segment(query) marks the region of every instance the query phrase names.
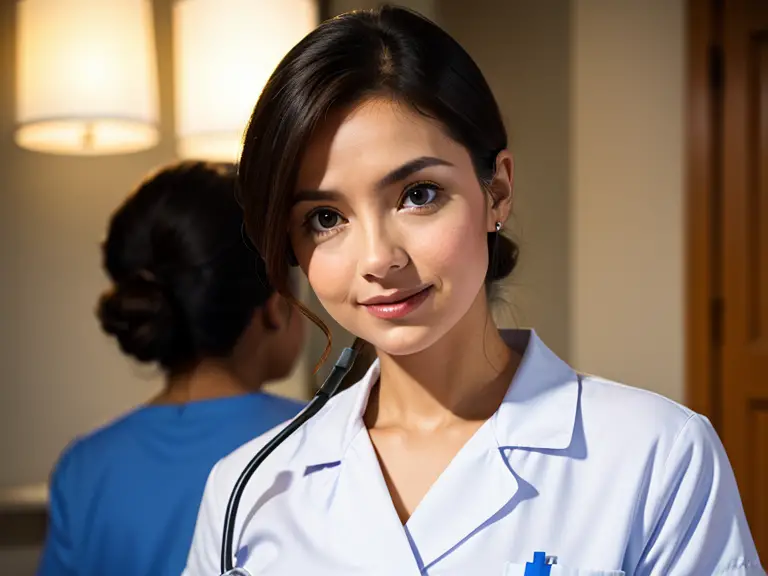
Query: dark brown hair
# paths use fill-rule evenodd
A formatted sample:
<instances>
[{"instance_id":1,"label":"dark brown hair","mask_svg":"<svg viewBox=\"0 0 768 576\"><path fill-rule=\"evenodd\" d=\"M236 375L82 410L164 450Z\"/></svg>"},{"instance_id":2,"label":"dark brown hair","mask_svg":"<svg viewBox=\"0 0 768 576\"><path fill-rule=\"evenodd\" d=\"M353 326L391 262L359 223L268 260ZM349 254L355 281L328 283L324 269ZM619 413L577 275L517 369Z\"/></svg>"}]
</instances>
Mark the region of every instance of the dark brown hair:
<instances>
[{"instance_id":1,"label":"dark brown hair","mask_svg":"<svg viewBox=\"0 0 768 576\"><path fill-rule=\"evenodd\" d=\"M242 231L242 211L235 198L235 171L233 165L196 162L183 162L169 166L146 178L112 216L103 250L104 266L114 285L100 298L97 314L103 330L116 338L123 352L143 362L156 362L169 372L182 370L205 357L227 356L251 320L254 312L273 294L262 259L244 241Z\"/></svg>"},{"instance_id":2,"label":"dark brown hair","mask_svg":"<svg viewBox=\"0 0 768 576\"><path fill-rule=\"evenodd\" d=\"M255 107L245 137L238 178L247 231L266 263L270 281L281 294L291 297L287 282L291 250L288 241L287 224L299 165L315 129L332 110L348 106L377 95L390 97L441 123L452 138L469 151L479 181L486 187L494 177L496 156L507 147L507 134L495 99L479 68L461 46L437 25L407 9L383 5L376 10L351 12L325 22L307 36L290 51L274 71ZM517 261L518 248L510 239L492 232L488 236L489 266L486 278L487 283L502 279L511 273ZM331 336L321 320L296 301L302 312Z\"/></svg>"}]
</instances>

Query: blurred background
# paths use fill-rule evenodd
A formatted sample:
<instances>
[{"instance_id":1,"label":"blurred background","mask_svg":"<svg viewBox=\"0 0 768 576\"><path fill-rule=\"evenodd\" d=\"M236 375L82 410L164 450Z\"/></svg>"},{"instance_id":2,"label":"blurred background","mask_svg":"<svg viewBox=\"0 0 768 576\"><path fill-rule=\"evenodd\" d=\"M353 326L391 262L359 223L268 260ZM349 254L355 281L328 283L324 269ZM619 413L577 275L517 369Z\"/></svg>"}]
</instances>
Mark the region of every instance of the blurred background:
<instances>
[{"instance_id":1,"label":"blurred background","mask_svg":"<svg viewBox=\"0 0 768 576\"><path fill-rule=\"evenodd\" d=\"M497 308L501 325L533 326L553 349L579 369L657 392L702 412L713 420L728 451L763 559L768 557L768 84L768 3L763 0L404 0L399 2L433 19L455 37L480 64L502 108L516 161L515 212L508 229L521 246L522 259ZM71 440L145 400L160 387L160 374L130 363L100 331L92 309L107 283L101 268L100 245L109 215L147 172L180 157L232 155L260 85L286 50L324 17L380 4L372 0L23 0L0 0L0 291L0 574L33 574L45 523L45 481L59 453ZM293 376L272 386L279 393L306 399L323 373L311 374L326 342L320 331L312 331L305 356ZM121 21L121 51L104 52L94 65L72 37L96 42ZM335 351L350 338L325 315L305 285L301 296L334 330ZM105 90L102 101L83 98L77 89ZM250 51L238 50L236 29L246 30ZM88 80L87 88L67 88L72 79ZM120 120L99 125L99 114Z\"/></svg>"}]
</instances>

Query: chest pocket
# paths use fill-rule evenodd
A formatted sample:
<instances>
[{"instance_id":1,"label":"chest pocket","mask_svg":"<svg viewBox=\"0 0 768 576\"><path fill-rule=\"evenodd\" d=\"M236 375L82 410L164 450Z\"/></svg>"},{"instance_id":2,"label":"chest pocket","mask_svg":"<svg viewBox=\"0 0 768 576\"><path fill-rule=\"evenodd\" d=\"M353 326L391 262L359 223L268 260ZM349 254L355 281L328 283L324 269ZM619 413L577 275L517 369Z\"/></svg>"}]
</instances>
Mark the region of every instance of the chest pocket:
<instances>
[{"instance_id":1,"label":"chest pocket","mask_svg":"<svg viewBox=\"0 0 768 576\"><path fill-rule=\"evenodd\" d=\"M551 565L549 576L624 576L626 572L619 570L602 570L594 569L574 568L563 565ZM507 563L501 576L525 576L526 564L511 563Z\"/></svg>"}]
</instances>

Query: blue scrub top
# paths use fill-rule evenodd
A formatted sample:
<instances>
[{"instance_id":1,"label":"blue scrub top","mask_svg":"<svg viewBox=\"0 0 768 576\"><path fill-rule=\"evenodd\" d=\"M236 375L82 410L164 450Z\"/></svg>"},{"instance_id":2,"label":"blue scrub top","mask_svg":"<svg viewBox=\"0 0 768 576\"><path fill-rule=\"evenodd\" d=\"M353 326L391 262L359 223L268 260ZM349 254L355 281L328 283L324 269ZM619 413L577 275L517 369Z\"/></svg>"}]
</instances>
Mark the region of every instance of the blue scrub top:
<instances>
[{"instance_id":1,"label":"blue scrub top","mask_svg":"<svg viewBox=\"0 0 768 576\"><path fill-rule=\"evenodd\" d=\"M48 532L38 576L100 575L121 576L178 576L184 569L205 484L211 468L217 461L244 443L297 414L303 405L294 401L261 392L242 396L194 402L182 405L146 406L133 411L107 426L71 444L60 457L51 478Z\"/></svg>"}]
</instances>

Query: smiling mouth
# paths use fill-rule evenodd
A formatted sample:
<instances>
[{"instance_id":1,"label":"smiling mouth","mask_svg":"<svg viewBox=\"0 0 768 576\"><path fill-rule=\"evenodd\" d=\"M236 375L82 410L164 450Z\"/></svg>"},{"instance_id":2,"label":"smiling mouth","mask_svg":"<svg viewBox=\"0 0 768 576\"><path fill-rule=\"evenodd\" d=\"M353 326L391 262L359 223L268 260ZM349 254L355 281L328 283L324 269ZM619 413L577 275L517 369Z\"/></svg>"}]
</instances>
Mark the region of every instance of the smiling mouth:
<instances>
[{"instance_id":1,"label":"smiling mouth","mask_svg":"<svg viewBox=\"0 0 768 576\"><path fill-rule=\"evenodd\" d=\"M431 295L433 286L429 285L415 292L411 293L394 294L389 297L383 298L371 299L361 304L367 311L378 318L387 319L398 319L406 316L415 310Z\"/></svg>"}]
</instances>

